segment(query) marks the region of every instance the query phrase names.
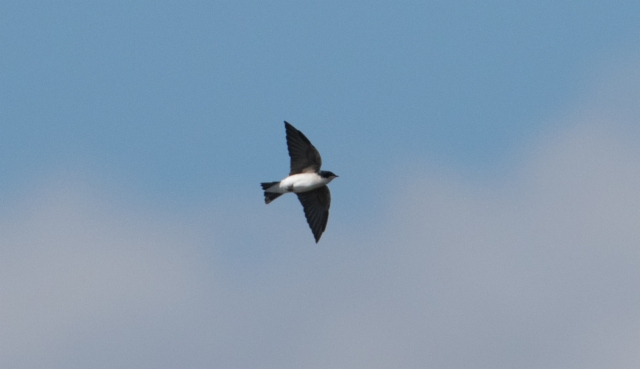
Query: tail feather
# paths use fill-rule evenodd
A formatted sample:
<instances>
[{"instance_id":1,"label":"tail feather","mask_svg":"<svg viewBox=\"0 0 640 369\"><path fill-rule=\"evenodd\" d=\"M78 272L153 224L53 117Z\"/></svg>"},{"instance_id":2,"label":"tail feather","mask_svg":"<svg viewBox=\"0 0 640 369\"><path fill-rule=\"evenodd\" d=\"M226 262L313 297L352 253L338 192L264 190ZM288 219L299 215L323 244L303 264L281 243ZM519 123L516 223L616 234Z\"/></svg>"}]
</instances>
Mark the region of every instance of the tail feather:
<instances>
[{"instance_id":1,"label":"tail feather","mask_svg":"<svg viewBox=\"0 0 640 369\"><path fill-rule=\"evenodd\" d=\"M279 182L275 181L277 182L265 182L261 183L261 185L263 190L266 190L272 186L278 184Z\"/></svg>"},{"instance_id":2,"label":"tail feather","mask_svg":"<svg viewBox=\"0 0 640 369\"><path fill-rule=\"evenodd\" d=\"M265 204L268 204L274 200L284 194L280 193L276 193L264 192L265 198Z\"/></svg>"},{"instance_id":3,"label":"tail feather","mask_svg":"<svg viewBox=\"0 0 640 369\"><path fill-rule=\"evenodd\" d=\"M265 203L268 204L283 194L281 193L267 192L266 190L273 186L274 185L278 184L279 182L275 181L277 182L267 182L261 183L262 189L266 191L264 193L265 199Z\"/></svg>"}]
</instances>

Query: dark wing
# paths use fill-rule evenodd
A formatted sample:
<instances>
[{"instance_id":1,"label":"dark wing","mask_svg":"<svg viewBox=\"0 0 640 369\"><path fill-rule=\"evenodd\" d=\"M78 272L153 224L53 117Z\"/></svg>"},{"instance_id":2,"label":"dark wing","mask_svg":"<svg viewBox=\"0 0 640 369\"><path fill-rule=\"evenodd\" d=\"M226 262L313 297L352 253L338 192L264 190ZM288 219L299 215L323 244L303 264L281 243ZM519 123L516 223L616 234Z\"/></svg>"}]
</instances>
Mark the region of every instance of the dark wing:
<instances>
[{"instance_id":1,"label":"dark wing","mask_svg":"<svg viewBox=\"0 0 640 369\"><path fill-rule=\"evenodd\" d=\"M331 199L330 192L327 186L324 186L308 192L296 193L304 209L305 216L317 243L325 229L327 224Z\"/></svg>"},{"instance_id":2,"label":"dark wing","mask_svg":"<svg viewBox=\"0 0 640 369\"><path fill-rule=\"evenodd\" d=\"M291 166L290 175L295 174L309 172L319 172L322 163L320 155L314 146L310 142L303 133L299 131L286 121L285 120L286 136L288 150L291 160Z\"/></svg>"}]
</instances>

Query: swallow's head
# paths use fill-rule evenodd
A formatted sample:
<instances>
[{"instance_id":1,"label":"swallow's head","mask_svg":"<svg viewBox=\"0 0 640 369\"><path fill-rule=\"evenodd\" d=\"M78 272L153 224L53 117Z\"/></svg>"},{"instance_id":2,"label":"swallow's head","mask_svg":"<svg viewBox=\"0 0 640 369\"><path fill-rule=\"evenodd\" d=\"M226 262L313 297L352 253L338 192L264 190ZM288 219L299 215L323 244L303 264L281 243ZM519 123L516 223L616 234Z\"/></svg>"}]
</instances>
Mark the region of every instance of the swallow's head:
<instances>
[{"instance_id":1,"label":"swallow's head","mask_svg":"<svg viewBox=\"0 0 640 369\"><path fill-rule=\"evenodd\" d=\"M334 172L326 171L320 171L319 174L322 178L328 179L330 181L339 176L333 173Z\"/></svg>"}]
</instances>

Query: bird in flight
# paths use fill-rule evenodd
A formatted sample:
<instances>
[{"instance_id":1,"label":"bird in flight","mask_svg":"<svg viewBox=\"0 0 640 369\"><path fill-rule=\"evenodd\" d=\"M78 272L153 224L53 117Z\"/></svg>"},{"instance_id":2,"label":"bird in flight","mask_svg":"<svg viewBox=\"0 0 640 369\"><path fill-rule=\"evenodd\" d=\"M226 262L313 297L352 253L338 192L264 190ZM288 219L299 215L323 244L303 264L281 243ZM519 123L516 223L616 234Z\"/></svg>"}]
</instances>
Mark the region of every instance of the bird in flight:
<instances>
[{"instance_id":1,"label":"bird in flight","mask_svg":"<svg viewBox=\"0 0 640 369\"><path fill-rule=\"evenodd\" d=\"M304 134L285 121L286 137L288 150L291 161L289 176L278 182L267 182L261 183L265 198L265 203L268 204L283 194L290 192L296 193L304 209L305 216L317 243L325 229L328 220L331 198L327 184L337 177L333 172L320 170L322 162L320 155Z\"/></svg>"}]
</instances>

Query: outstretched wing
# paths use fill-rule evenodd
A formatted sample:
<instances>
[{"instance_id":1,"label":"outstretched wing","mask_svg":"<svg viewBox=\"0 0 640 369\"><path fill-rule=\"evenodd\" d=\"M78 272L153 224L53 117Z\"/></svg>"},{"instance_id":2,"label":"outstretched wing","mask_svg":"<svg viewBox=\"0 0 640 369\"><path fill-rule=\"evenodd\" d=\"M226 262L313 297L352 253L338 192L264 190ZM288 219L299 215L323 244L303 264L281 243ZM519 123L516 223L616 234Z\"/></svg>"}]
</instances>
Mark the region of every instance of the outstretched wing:
<instances>
[{"instance_id":1,"label":"outstretched wing","mask_svg":"<svg viewBox=\"0 0 640 369\"><path fill-rule=\"evenodd\" d=\"M291 164L290 175L309 172L319 172L322 162L320 155L314 146L310 142L303 133L299 131L286 121L285 120L286 136L288 150L291 160Z\"/></svg>"},{"instance_id":2,"label":"outstretched wing","mask_svg":"<svg viewBox=\"0 0 640 369\"><path fill-rule=\"evenodd\" d=\"M317 243L325 229L327 224L331 199L330 192L327 186L324 186L308 192L296 193L304 209L305 216Z\"/></svg>"}]
</instances>

